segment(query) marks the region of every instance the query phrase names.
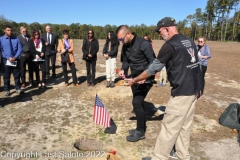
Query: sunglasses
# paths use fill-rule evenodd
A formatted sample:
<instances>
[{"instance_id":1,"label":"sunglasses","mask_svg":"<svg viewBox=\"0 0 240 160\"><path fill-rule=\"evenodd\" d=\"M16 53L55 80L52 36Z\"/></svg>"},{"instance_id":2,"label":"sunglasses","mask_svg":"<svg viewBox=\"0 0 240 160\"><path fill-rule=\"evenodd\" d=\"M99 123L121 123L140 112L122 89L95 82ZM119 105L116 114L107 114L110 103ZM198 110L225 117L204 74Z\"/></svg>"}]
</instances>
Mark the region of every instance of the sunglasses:
<instances>
[{"instance_id":1,"label":"sunglasses","mask_svg":"<svg viewBox=\"0 0 240 160\"><path fill-rule=\"evenodd\" d=\"M203 41L198 41L199 43L203 43Z\"/></svg>"},{"instance_id":2,"label":"sunglasses","mask_svg":"<svg viewBox=\"0 0 240 160\"><path fill-rule=\"evenodd\" d=\"M163 29L158 31L158 35L159 34L165 29L167 28L163 28Z\"/></svg>"},{"instance_id":3,"label":"sunglasses","mask_svg":"<svg viewBox=\"0 0 240 160\"><path fill-rule=\"evenodd\" d=\"M34 34L35 36L40 34Z\"/></svg>"},{"instance_id":4,"label":"sunglasses","mask_svg":"<svg viewBox=\"0 0 240 160\"><path fill-rule=\"evenodd\" d=\"M127 34L123 37L118 39L120 42L124 42L125 38L128 33L125 33Z\"/></svg>"},{"instance_id":5,"label":"sunglasses","mask_svg":"<svg viewBox=\"0 0 240 160\"><path fill-rule=\"evenodd\" d=\"M92 34L92 32L87 33L90 34Z\"/></svg>"}]
</instances>

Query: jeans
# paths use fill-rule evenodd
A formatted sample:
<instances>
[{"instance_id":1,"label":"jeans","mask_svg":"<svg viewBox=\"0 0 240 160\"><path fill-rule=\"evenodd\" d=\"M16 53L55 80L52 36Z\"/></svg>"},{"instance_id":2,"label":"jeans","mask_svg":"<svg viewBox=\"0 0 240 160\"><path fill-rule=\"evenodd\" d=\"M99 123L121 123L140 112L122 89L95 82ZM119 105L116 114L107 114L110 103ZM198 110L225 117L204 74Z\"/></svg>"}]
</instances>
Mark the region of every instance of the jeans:
<instances>
[{"instance_id":1,"label":"jeans","mask_svg":"<svg viewBox=\"0 0 240 160\"><path fill-rule=\"evenodd\" d=\"M20 85L20 66L19 62L21 61L17 60L17 66L15 67L11 66L7 66L6 64L7 60L5 59L3 60L4 64L4 89L5 91L9 91L10 89L10 76L12 72L13 74L15 83L15 87L17 91L18 90L21 88Z\"/></svg>"},{"instance_id":2,"label":"jeans","mask_svg":"<svg viewBox=\"0 0 240 160\"><path fill-rule=\"evenodd\" d=\"M202 76L203 80L202 93L203 93L205 85L205 74L207 70L207 66L201 65L202 70L202 74L203 78Z\"/></svg>"}]
</instances>

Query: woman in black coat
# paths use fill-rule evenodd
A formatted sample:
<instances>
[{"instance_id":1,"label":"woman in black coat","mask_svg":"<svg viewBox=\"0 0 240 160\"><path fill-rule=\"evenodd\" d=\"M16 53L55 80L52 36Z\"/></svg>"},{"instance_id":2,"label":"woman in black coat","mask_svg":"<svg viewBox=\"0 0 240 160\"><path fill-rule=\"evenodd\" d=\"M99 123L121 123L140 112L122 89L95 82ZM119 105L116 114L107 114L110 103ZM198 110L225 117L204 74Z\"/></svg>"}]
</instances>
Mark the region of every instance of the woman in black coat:
<instances>
[{"instance_id":1,"label":"woman in black coat","mask_svg":"<svg viewBox=\"0 0 240 160\"><path fill-rule=\"evenodd\" d=\"M96 65L97 57L97 53L99 50L99 44L98 40L94 37L94 33L93 30L89 30L86 37L83 41L82 51L83 53L83 60L87 61L86 62L87 76L87 86L94 86L95 84L94 79L95 81Z\"/></svg>"},{"instance_id":2,"label":"woman in black coat","mask_svg":"<svg viewBox=\"0 0 240 160\"><path fill-rule=\"evenodd\" d=\"M36 75L36 79L38 84L38 89L45 88L46 88L46 73L45 62L44 58L45 56L44 54L46 49L45 42L44 40L40 38L40 34L38 30L34 30L32 33L32 39L30 41L30 51L32 55L33 59L32 63L33 71L34 71ZM41 68L42 74L42 80L40 81L39 71L39 67Z\"/></svg>"}]
</instances>

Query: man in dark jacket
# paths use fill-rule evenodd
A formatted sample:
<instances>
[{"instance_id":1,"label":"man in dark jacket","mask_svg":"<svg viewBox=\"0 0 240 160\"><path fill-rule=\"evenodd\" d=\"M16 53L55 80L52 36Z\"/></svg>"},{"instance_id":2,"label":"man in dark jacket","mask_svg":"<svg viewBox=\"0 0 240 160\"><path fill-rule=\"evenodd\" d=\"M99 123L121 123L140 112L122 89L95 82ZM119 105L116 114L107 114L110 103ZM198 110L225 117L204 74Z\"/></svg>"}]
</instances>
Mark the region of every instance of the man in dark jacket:
<instances>
[{"instance_id":1,"label":"man in dark jacket","mask_svg":"<svg viewBox=\"0 0 240 160\"><path fill-rule=\"evenodd\" d=\"M29 84L32 85L33 77L33 73L31 64L32 62L32 57L31 55L29 46L30 38L27 34L27 28L22 26L21 28L20 26L20 32L21 34L17 37L19 40L22 46L22 52L19 58L20 60L20 68L22 84L22 88L25 88L26 84L26 64L28 64L29 76Z\"/></svg>"},{"instance_id":2,"label":"man in dark jacket","mask_svg":"<svg viewBox=\"0 0 240 160\"><path fill-rule=\"evenodd\" d=\"M46 47L45 56L46 72L47 75L46 76L48 79L50 76L50 61L51 59L52 71L52 77L56 77L56 67L55 62L56 64L56 58L58 43L58 39L56 35L51 32L51 28L48 24L46 27L46 33L42 35L42 39L47 43L45 43Z\"/></svg>"},{"instance_id":3,"label":"man in dark jacket","mask_svg":"<svg viewBox=\"0 0 240 160\"><path fill-rule=\"evenodd\" d=\"M123 62L121 71L119 71L119 75L123 78L125 78L126 77L124 72L128 67L129 66L131 71L131 75L132 77L136 77L144 71L154 59L154 52L150 43L142 38L138 37L135 33L131 33L131 32L127 26L123 25L119 26L116 32L117 34L118 40L122 42L123 43L122 52ZM136 84L131 87L133 96L132 105L133 105L137 120L137 128L132 130L128 130L130 135L126 137L127 140L133 142L137 141L141 139L145 138L146 124L145 114L143 106L143 102L148 92L151 88L153 84L152 84L154 77L150 77L150 78L140 84Z\"/></svg>"},{"instance_id":4,"label":"man in dark jacket","mask_svg":"<svg viewBox=\"0 0 240 160\"><path fill-rule=\"evenodd\" d=\"M86 37L83 41L82 49L83 55L83 60L87 61L86 62L87 74L87 85L90 86L90 85L93 86L95 85L94 79L95 80L96 65L97 57L97 53L99 50L99 44L98 40L94 37L94 33L93 30L89 30ZM92 71L90 71L90 68L92 68Z\"/></svg>"},{"instance_id":5,"label":"man in dark jacket","mask_svg":"<svg viewBox=\"0 0 240 160\"><path fill-rule=\"evenodd\" d=\"M155 155L153 160L168 159L171 151L175 143L176 153L178 158L186 160L190 160L190 155L188 150L190 143L190 137L191 125L193 121L195 106L197 99L201 94L202 78L199 60L198 55L194 41L188 37L178 33L175 19L170 17L166 17L159 21L155 30L166 42L161 48L157 57L149 67L142 73L138 76L132 79L128 79L128 85L132 86L140 81L145 79L159 71L166 65L168 78L172 88L171 91L171 97L167 104L165 113L164 117L162 121L160 134L157 139L154 151Z\"/></svg>"}]
</instances>

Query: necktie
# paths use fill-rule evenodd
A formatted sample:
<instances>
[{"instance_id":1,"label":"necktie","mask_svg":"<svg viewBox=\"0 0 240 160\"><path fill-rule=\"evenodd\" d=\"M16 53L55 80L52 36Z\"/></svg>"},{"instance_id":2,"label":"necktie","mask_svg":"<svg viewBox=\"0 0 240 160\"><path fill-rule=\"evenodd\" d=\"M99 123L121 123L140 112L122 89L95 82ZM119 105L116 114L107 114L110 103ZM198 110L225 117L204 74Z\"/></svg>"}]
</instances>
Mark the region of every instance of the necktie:
<instances>
[{"instance_id":1,"label":"necktie","mask_svg":"<svg viewBox=\"0 0 240 160\"><path fill-rule=\"evenodd\" d=\"M11 56L13 57L14 51L13 53L13 48L11 38L9 37L10 48L11 52Z\"/></svg>"},{"instance_id":2,"label":"necktie","mask_svg":"<svg viewBox=\"0 0 240 160\"><path fill-rule=\"evenodd\" d=\"M47 40L49 44L50 42L50 34L48 32L48 35Z\"/></svg>"},{"instance_id":3,"label":"necktie","mask_svg":"<svg viewBox=\"0 0 240 160\"><path fill-rule=\"evenodd\" d=\"M29 40L24 36L24 38L27 42Z\"/></svg>"}]
</instances>

